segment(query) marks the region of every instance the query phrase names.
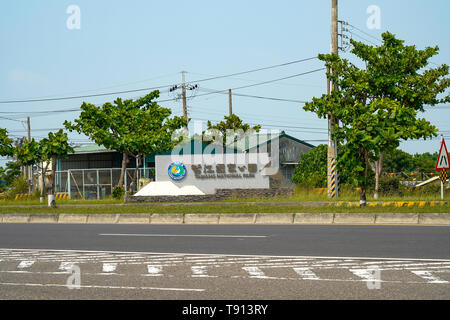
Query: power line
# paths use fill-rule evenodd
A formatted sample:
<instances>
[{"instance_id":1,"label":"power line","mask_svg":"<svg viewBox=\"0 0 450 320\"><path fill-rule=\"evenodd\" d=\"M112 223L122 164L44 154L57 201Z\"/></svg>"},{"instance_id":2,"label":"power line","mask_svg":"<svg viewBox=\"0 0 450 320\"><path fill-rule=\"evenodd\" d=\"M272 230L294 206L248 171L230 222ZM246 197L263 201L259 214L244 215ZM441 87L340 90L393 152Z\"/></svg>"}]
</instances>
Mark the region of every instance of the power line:
<instances>
[{"instance_id":1,"label":"power line","mask_svg":"<svg viewBox=\"0 0 450 320\"><path fill-rule=\"evenodd\" d=\"M248 85L231 88L232 91L251 87L267 84L292 78L317 72L322 71L323 71L327 68L319 68L321 69L316 69L314 70L301 73L288 76L280 78L270 80ZM228 92L229 89L225 89L223 90L219 90L212 92L197 95L197 97L203 96L220 93Z\"/></svg>"},{"instance_id":2,"label":"power line","mask_svg":"<svg viewBox=\"0 0 450 320\"><path fill-rule=\"evenodd\" d=\"M306 103L307 101L298 100L292 99L279 98L263 96L254 95L235 93L233 93L233 96L239 96L253 98L263 99L277 101L289 102L298 103ZM203 90L211 92L218 92L224 94L228 94L225 92L220 92L219 90L203 88L199 88L199 90Z\"/></svg>"},{"instance_id":3,"label":"power line","mask_svg":"<svg viewBox=\"0 0 450 320\"><path fill-rule=\"evenodd\" d=\"M349 23L346 23L346 24L360 32L380 42L382 42L382 40L368 33L353 25Z\"/></svg>"},{"instance_id":4,"label":"power line","mask_svg":"<svg viewBox=\"0 0 450 320\"><path fill-rule=\"evenodd\" d=\"M0 104L17 103L39 102L50 101L70 100L71 99L87 98L94 97L111 95L144 91L154 90L164 88L168 88L174 85L165 85L154 87L119 91L113 92L85 95L73 96L36 99L8 100L0 101ZM285 63L262 68L255 69L242 72L235 73L203 79L196 80L195 82L201 82L233 76L243 74L255 72L297 63L303 62L314 59L317 59L317 57L311 57L305 59L297 60Z\"/></svg>"},{"instance_id":5,"label":"power line","mask_svg":"<svg viewBox=\"0 0 450 320\"><path fill-rule=\"evenodd\" d=\"M353 32L349 31L352 36L355 36L365 41L370 43L371 44L376 46L379 44L374 43L374 42L367 39Z\"/></svg>"},{"instance_id":6,"label":"power line","mask_svg":"<svg viewBox=\"0 0 450 320\"><path fill-rule=\"evenodd\" d=\"M288 76L280 78L274 79L269 80L253 84L232 88L232 90L237 90L257 86L271 83L305 75L325 70L327 68L322 68L309 71ZM39 111L33 112L40 114L45 113L62 112L60 113L67 112L71 112L80 111L79 107L78 109L57 110L55 111L51 110ZM206 96L208 95L221 93L228 92L228 88L224 90L219 90L202 94L196 95L196 97ZM172 98L170 99L156 100L155 102L157 103L173 101L177 100L177 98ZM261 99L267 98L271 100L281 100L281 98L272 98L268 97L252 96L258 98L263 98ZM296 101L292 100L291 102L305 103L303 101ZM245 96L251 96L250 94ZM289 100L288 98L283 100ZM20 112L23 113L28 113L26 112Z\"/></svg>"},{"instance_id":7,"label":"power line","mask_svg":"<svg viewBox=\"0 0 450 320\"><path fill-rule=\"evenodd\" d=\"M318 58L316 57L309 57L311 58L302 59L289 62L272 66L255 69L242 72L234 73L226 75L218 76L216 76L204 79L192 81L193 82L200 82L213 80L228 77L250 73L280 67L311 60L316 59Z\"/></svg>"},{"instance_id":8,"label":"power line","mask_svg":"<svg viewBox=\"0 0 450 320\"><path fill-rule=\"evenodd\" d=\"M0 116L1 119L5 119L6 120L20 122L25 122L20 120L19 120L6 117L2 116Z\"/></svg>"},{"instance_id":9,"label":"power line","mask_svg":"<svg viewBox=\"0 0 450 320\"><path fill-rule=\"evenodd\" d=\"M296 87L303 86L312 87L323 88L323 85L314 84L296 83L280 83L279 85L295 86ZM241 81L252 82L259 82L260 80L251 79L247 78L229 77L229 79L237 80ZM203 76L209 76L213 77L214 75L209 74L197 73L189 72L189 74L191 74Z\"/></svg>"}]
</instances>

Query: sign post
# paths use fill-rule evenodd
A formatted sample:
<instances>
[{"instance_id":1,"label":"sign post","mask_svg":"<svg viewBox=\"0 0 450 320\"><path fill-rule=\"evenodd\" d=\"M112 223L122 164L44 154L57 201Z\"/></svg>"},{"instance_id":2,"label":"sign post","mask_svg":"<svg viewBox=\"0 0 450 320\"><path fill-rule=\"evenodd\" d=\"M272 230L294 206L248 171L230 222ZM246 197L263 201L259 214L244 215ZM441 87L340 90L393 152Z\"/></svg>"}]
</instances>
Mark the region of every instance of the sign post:
<instances>
[{"instance_id":1,"label":"sign post","mask_svg":"<svg viewBox=\"0 0 450 320\"><path fill-rule=\"evenodd\" d=\"M441 146L440 149L435 169L435 171L441 171L439 177L440 175L441 185L441 200L443 200L443 196L444 184L448 177L447 170L450 170L450 164L449 157L444 138L442 138Z\"/></svg>"}]
</instances>

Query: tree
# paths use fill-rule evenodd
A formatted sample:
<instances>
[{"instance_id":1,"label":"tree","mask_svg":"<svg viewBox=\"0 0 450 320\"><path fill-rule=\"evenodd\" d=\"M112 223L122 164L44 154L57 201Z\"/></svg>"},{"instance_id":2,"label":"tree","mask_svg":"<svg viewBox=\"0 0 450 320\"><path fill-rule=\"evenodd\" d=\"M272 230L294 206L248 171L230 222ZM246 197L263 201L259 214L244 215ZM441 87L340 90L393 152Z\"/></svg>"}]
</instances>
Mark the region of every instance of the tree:
<instances>
[{"instance_id":1,"label":"tree","mask_svg":"<svg viewBox=\"0 0 450 320\"><path fill-rule=\"evenodd\" d=\"M38 142L36 142L33 137L30 142L25 139L18 144L14 148L14 152L17 157L17 161L20 166L32 166L39 162L41 158L40 150L40 146Z\"/></svg>"},{"instance_id":2,"label":"tree","mask_svg":"<svg viewBox=\"0 0 450 320\"><path fill-rule=\"evenodd\" d=\"M42 165L42 181L41 198L43 196L45 181L44 177L50 163L52 164L51 171L51 183L50 187L49 194L53 196L55 192L55 180L56 166L58 157L67 158L68 154L74 152L73 148L69 145L67 133L64 133L62 129L61 129L55 133L51 132L48 133L48 138L44 138L39 142L39 146L41 158L41 161L47 163ZM54 206L56 205L54 199L49 205Z\"/></svg>"},{"instance_id":3,"label":"tree","mask_svg":"<svg viewBox=\"0 0 450 320\"><path fill-rule=\"evenodd\" d=\"M386 172L395 173L414 170L415 165L414 160L412 155L403 151L399 149L395 149L385 153L384 161L384 165Z\"/></svg>"},{"instance_id":4,"label":"tree","mask_svg":"<svg viewBox=\"0 0 450 320\"><path fill-rule=\"evenodd\" d=\"M5 168L0 168L0 192L4 192L8 186L11 186L15 179L19 177L21 174L20 164L17 164L19 163L13 161L9 161L8 163L7 161Z\"/></svg>"},{"instance_id":5,"label":"tree","mask_svg":"<svg viewBox=\"0 0 450 320\"><path fill-rule=\"evenodd\" d=\"M224 121L222 121L213 125L210 120L207 123L207 131L203 133L204 140L210 143L213 142L219 142L220 145L222 145L222 152L225 152L226 146L232 142L235 142L241 138L246 134L250 134L254 132L259 132L261 126L257 125L252 127L248 124L243 123L243 122L236 114L232 114L229 116L224 116Z\"/></svg>"},{"instance_id":6,"label":"tree","mask_svg":"<svg viewBox=\"0 0 450 320\"><path fill-rule=\"evenodd\" d=\"M159 97L159 91L155 90L147 95L135 101L131 99L125 100L118 98L112 103L105 103L101 107L88 103L84 102L81 107L82 111L78 119L75 120L73 124L67 121L64 122L65 127L70 131L74 130L87 136L96 143L105 147L111 150L115 150L122 153L122 158L121 173L118 185L123 186L125 170L130 156L135 157L138 165L143 155L166 151L173 147L178 141L172 141L172 136L175 131L187 124L185 117L177 117L169 118L171 114L171 110L160 106L154 100Z\"/></svg>"},{"instance_id":7,"label":"tree","mask_svg":"<svg viewBox=\"0 0 450 320\"><path fill-rule=\"evenodd\" d=\"M428 65L428 59L438 52L438 47L416 50L414 46L404 46L403 41L396 39L394 35L387 32L382 35L384 43L378 47L373 47L351 40L353 46L352 53L366 64L366 69L360 69L345 59L341 59L336 54L318 55L330 71L326 76L332 81L335 87L331 95L324 95L319 98L314 98L304 106L305 110L314 112L321 118L327 118L331 113L339 122L334 125L334 138L341 144L339 162L354 168L360 189L360 205L366 205L366 191L371 163L375 172L375 196L378 196L378 180L382 170L383 152L395 149L401 140L425 138L436 136L437 129L424 119L417 117L419 111L424 111L424 104L432 105L450 100L449 96L439 100L437 96L445 91L450 84L450 79L445 77L448 73L448 66L444 65L437 68L419 71Z\"/></svg>"},{"instance_id":8,"label":"tree","mask_svg":"<svg viewBox=\"0 0 450 320\"><path fill-rule=\"evenodd\" d=\"M327 145L323 144L312 149L310 152L302 154L301 159L298 164L295 168L294 175L292 179L295 183L300 184L307 186L314 187L326 187L327 183Z\"/></svg>"},{"instance_id":9,"label":"tree","mask_svg":"<svg viewBox=\"0 0 450 320\"><path fill-rule=\"evenodd\" d=\"M438 159L438 153L436 152L432 154L428 152L421 154L417 154L417 153L413 155L414 167L415 171L420 172L425 172L427 173L434 172L437 159Z\"/></svg>"},{"instance_id":10,"label":"tree","mask_svg":"<svg viewBox=\"0 0 450 320\"><path fill-rule=\"evenodd\" d=\"M13 141L12 139L8 137L7 130L2 128L0 128L0 156L12 156L13 152L13 147L12 145Z\"/></svg>"},{"instance_id":11,"label":"tree","mask_svg":"<svg viewBox=\"0 0 450 320\"><path fill-rule=\"evenodd\" d=\"M310 152L302 154L301 159L295 169L292 179L295 183L310 187L327 187L327 167L328 147L324 143L313 148ZM338 169L340 174L339 176L341 185L353 185L354 183L352 176L352 168L342 167L343 163L340 163Z\"/></svg>"}]
</instances>

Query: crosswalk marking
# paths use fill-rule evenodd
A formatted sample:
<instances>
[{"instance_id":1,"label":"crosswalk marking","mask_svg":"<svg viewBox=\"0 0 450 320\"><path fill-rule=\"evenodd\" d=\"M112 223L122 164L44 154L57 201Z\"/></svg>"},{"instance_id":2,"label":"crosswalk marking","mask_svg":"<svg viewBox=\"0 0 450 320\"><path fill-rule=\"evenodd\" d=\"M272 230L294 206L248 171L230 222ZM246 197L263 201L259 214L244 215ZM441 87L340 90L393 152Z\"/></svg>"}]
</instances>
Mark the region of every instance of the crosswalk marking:
<instances>
[{"instance_id":1,"label":"crosswalk marking","mask_svg":"<svg viewBox=\"0 0 450 320\"><path fill-rule=\"evenodd\" d=\"M192 277L207 277L209 278L214 277L218 277L216 276L211 276L207 274L207 266L192 266L191 269L192 273Z\"/></svg>"},{"instance_id":2,"label":"crosswalk marking","mask_svg":"<svg viewBox=\"0 0 450 320\"><path fill-rule=\"evenodd\" d=\"M148 265L147 264L147 269L149 277L150 276L163 276L162 270L162 266Z\"/></svg>"},{"instance_id":3,"label":"crosswalk marking","mask_svg":"<svg viewBox=\"0 0 450 320\"><path fill-rule=\"evenodd\" d=\"M34 260L23 260L25 261L21 261L17 267L17 268L22 269L31 267L35 262Z\"/></svg>"},{"instance_id":4,"label":"crosswalk marking","mask_svg":"<svg viewBox=\"0 0 450 320\"><path fill-rule=\"evenodd\" d=\"M113 273L116 269L117 267L117 263L103 263L102 270L102 272L107 273Z\"/></svg>"},{"instance_id":5,"label":"crosswalk marking","mask_svg":"<svg viewBox=\"0 0 450 320\"><path fill-rule=\"evenodd\" d=\"M250 276L250 277L255 278L267 278L267 277L263 271L260 268L256 267L243 267L242 269L248 272Z\"/></svg>"},{"instance_id":6,"label":"crosswalk marking","mask_svg":"<svg viewBox=\"0 0 450 320\"><path fill-rule=\"evenodd\" d=\"M108 279L114 279L130 275L171 278L176 277L203 278L207 281L211 278L248 279L252 278L261 279L273 279L295 281L307 280L369 282L374 284L387 283L417 283L427 285L449 286L450 281L447 277L450 272L450 260L440 259L395 259L333 258L305 257L257 256L248 256L213 254L193 254L129 253L101 252L100 253L67 251L55 252L43 250L12 250L0 249L0 274L38 274L42 275L59 274L66 274L78 266L81 270L81 275L106 275ZM392 278L393 272L388 279L384 279L383 271L399 271L404 273L401 278ZM334 269L339 269L351 272L353 277L346 276L343 272ZM91 273L88 264L95 266L95 272ZM404 278L407 273L411 274L409 278ZM120 273L116 272L120 265ZM39 263L44 263L43 267Z\"/></svg>"},{"instance_id":7,"label":"crosswalk marking","mask_svg":"<svg viewBox=\"0 0 450 320\"><path fill-rule=\"evenodd\" d=\"M353 273L355 275L364 280L374 282L381 281L381 279L377 279L377 277L375 277L375 272L373 272L377 270L375 266L374 267L363 269L349 269L349 271Z\"/></svg>"},{"instance_id":8,"label":"crosswalk marking","mask_svg":"<svg viewBox=\"0 0 450 320\"><path fill-rule=\"evenodd\" d=\"M422 270L418 271L411 271L411 272L424 279L427 280L428 283L448 283L450 282L442 279L441 279L435 275L433 275L431 271L427 271Z\"/></svg>"},{"instance_id":9,"label":"crosswalk marking","mask_svg":"<svg viewBox=\"0 0 450 320\"><path fill-rule=\"evenodd\" d=\"M74 262L61 262L60 267L59 265L59 270L63 270L68 271L72 269L75 264Z\"/></svg>"},{"instance_id":10,"label":"crosswalk marking","mask_svg":"<svg viewBox=\"0 0 450 320\"><path fill-rule=\"evenodd\" d=\"M320 280L320 278L313 272L308 268L293 268L293 269L302 279L307 280Z\"/></svg>"}]
</instances>

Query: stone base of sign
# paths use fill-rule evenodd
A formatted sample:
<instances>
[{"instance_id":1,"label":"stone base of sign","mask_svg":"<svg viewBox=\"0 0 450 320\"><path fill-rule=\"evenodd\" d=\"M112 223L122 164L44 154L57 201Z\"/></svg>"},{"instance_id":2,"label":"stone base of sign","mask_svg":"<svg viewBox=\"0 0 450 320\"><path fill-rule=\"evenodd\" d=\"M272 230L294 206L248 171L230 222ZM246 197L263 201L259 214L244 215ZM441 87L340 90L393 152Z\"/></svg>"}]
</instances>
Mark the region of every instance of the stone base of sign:
<instances>
[{"instance_id":1,"label":"stone base of sign","mask_svg":"<svg viewBox=\"0 0 450 320\"><path fill-rule=\"evenodd\" d=\"M217 201L238 198L242 199L245 198L260 198L283 197L293 196L294 192L293 188L274 188L266 189L263 188L259 189L216 189L216 194L194 195L164 196L125 196L125 202L180 202Z\"/></svg>"}]
</instances>

